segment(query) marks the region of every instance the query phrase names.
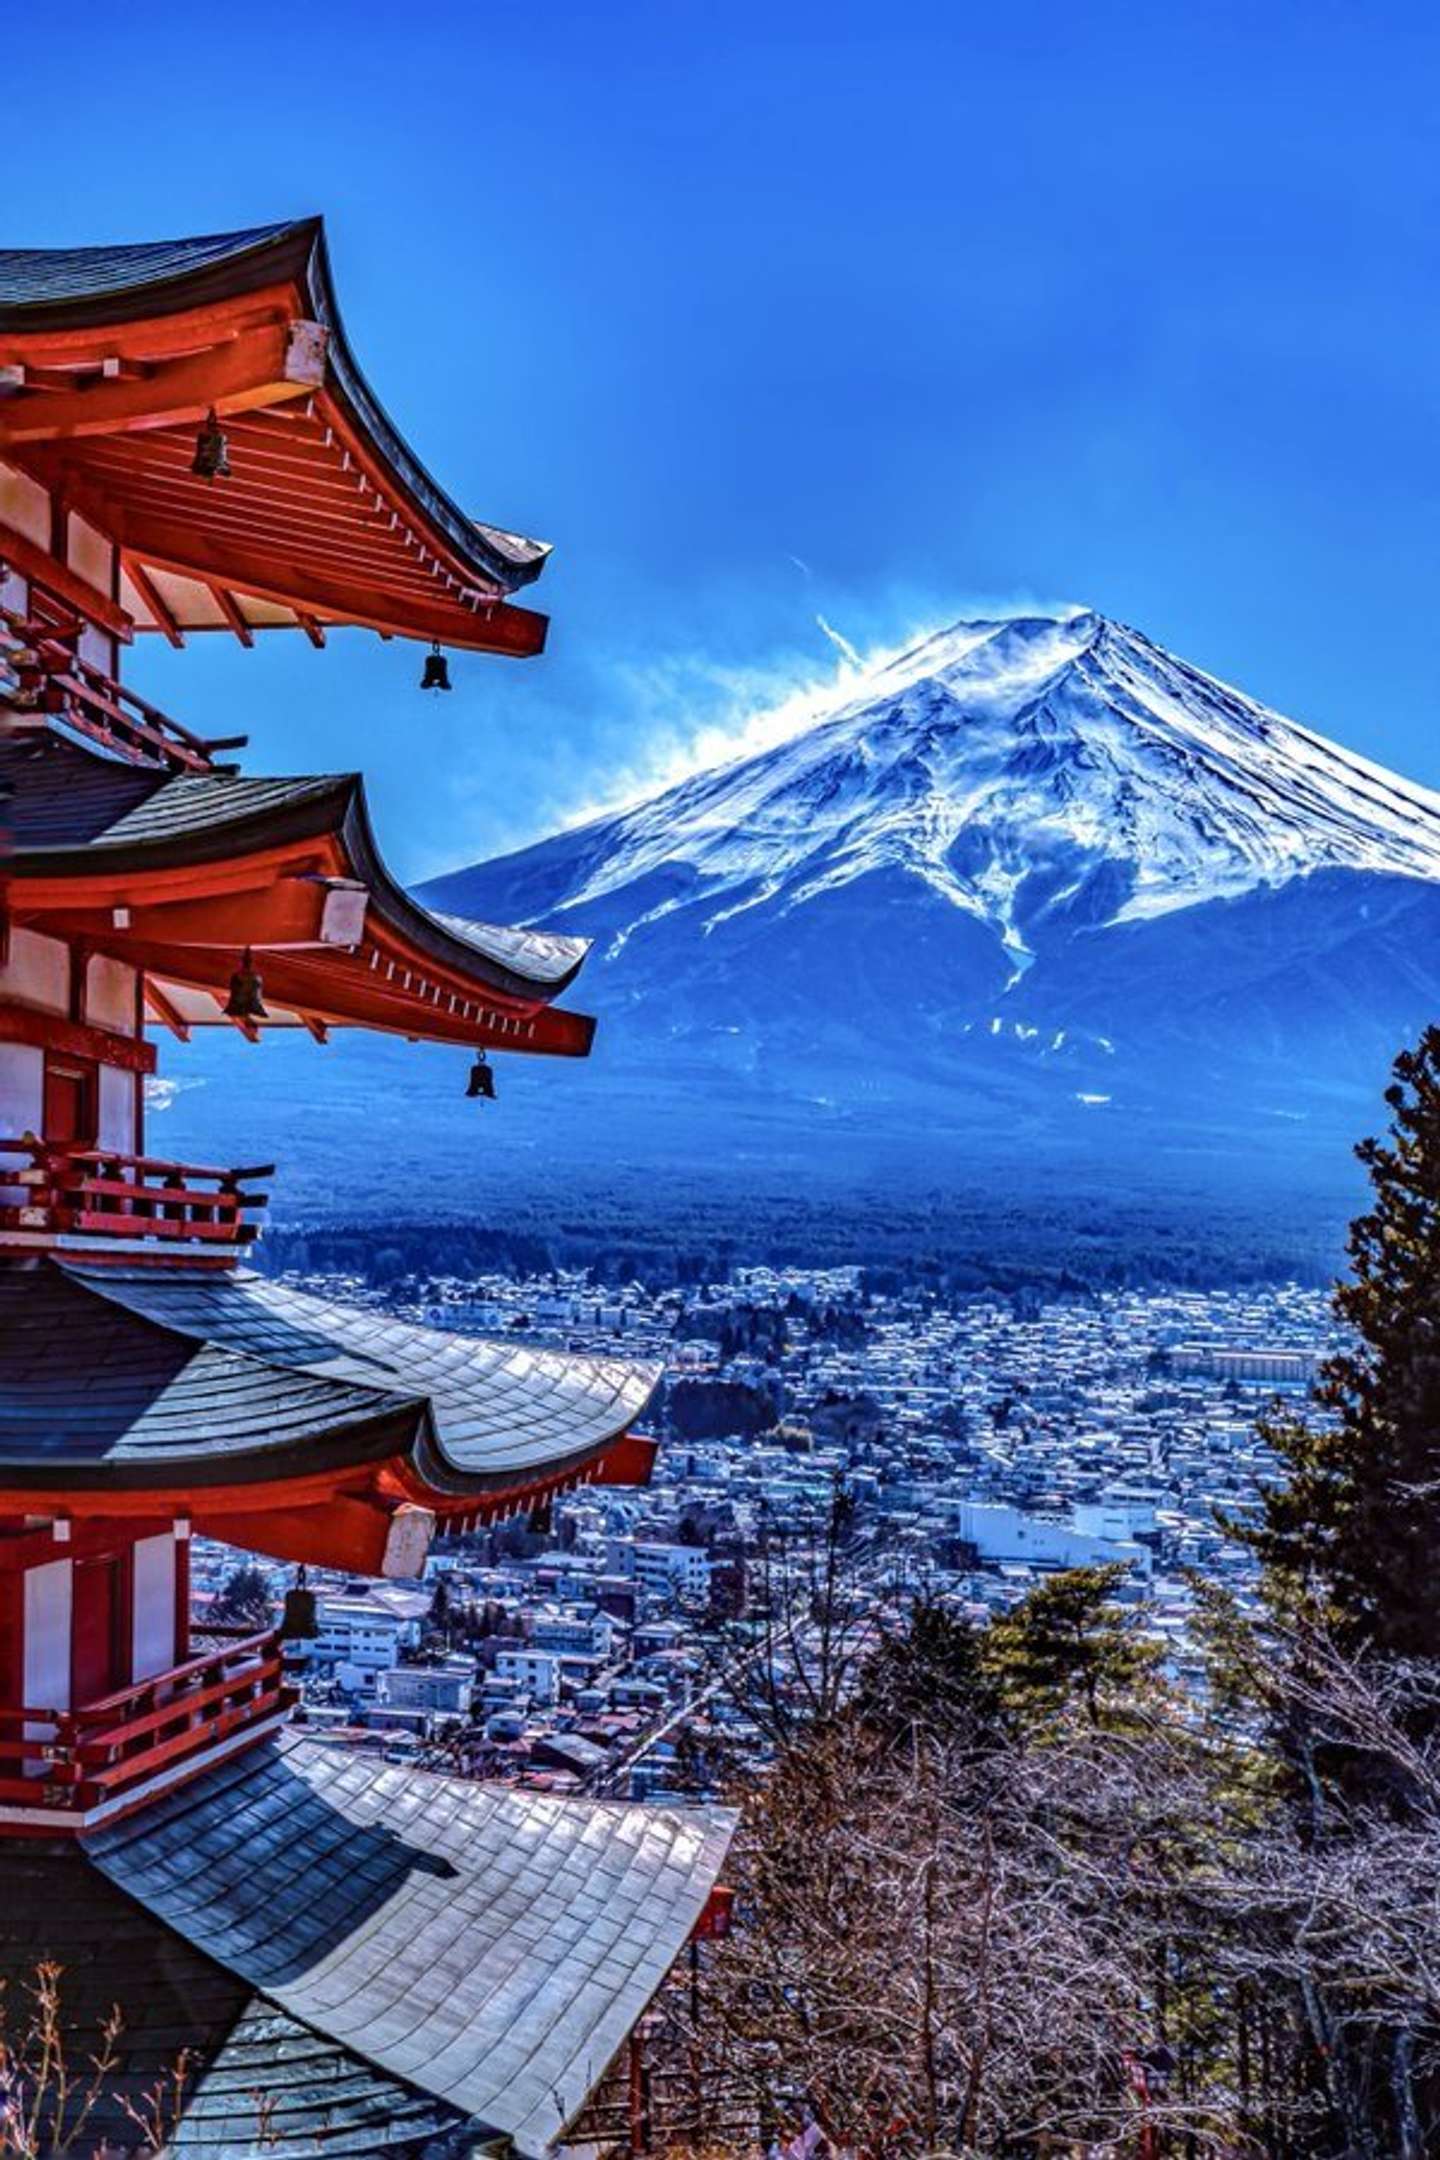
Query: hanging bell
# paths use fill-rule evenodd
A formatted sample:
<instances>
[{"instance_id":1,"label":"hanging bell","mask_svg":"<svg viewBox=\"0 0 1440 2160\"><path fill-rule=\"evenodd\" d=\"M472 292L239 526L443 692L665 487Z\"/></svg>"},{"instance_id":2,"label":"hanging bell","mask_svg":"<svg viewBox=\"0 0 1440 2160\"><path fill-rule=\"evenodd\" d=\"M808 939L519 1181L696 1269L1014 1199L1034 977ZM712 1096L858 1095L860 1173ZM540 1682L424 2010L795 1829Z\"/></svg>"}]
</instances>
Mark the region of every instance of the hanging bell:
<instances>
[{"instance_id":1,"label":"hanging bell","mask_svg":"<svg viewBox=\"0 0 1440 2160\"><path fill-rule=\"evenodd\" d=\"M230 475L227 437L219 425L216 414L212 407L197 435L191 470L193 475L210 481Z\"/></svg>"},{"instance_id":2,"label":"hanging bell","mask_svg":"<svg viewBox=\"0 0 1440 2160\"><path fill-rule=\"evenodd\" d=\"M243 953L240 965L230 978L229 998L224 1008L224 1016L234 1020L262 1020L270 1018L263 1002L263 982L253 965L251 950L247 947Z\"/></svg>"},{"instance_id":3,"label":"hanging bell","mask_svg":"<svg viewBox=\"0 0 1440 2160\"><path fill-rule=\"evenodd\" d=\"M471 1068L466 1093L467 1099L479 1098L493 1101L496 1097L494 1074L485 1052L480 1049Z\"/></svg>"},{"instance_id":4,"label":"hanging bell","mask_svg":"<svg viewBox=\"0 0 1440 2160\"><path fill-rule=\"evenodd\" d=\"M286 1591L282 1618L279 1632L282 1640L290 1641L313 1640L318 1636L316 1593L307 1586L305 1569L300 1567L295 1585Z\"/></svg>"},{"instance_id":5,"label":"hanging bell","mask_svg":"<svg viewBox=\"0 0 1440 2160\"><path fill-rule=\"evenodd\" d=\"M450 691L452 687L449 676L447 659L437 640L425 658L421 686L422 690Z\"/></svg>"}]
</instances>

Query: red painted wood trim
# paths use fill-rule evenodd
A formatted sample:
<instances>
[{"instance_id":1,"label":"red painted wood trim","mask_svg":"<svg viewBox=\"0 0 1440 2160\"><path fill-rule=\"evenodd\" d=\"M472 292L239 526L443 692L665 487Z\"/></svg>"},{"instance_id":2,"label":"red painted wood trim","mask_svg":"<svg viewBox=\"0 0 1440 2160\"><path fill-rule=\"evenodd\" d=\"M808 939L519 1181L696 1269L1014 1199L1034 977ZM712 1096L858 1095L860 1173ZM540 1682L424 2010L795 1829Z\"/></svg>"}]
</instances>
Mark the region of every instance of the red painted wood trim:
<instances>
[{"instance_id":1,"label":"red painted wood trim","mask_svg":"<svg viewBox=\"0 0 1440 2160\"><path fill-rule=\"evenodd\" d=\"M157 1512L152 1501L149 1516L118 1522L101 1519L70 1522L68 1538L57 1540L49 1527L27 1529L0 1536L0 1579L18 1575L30 1568L64 1558L83 1559L127 1551L136 1540L169 1530L174 1518ZM18 1690L0 1696L0 1702L18 1700ZM66 1519L66 1510L60 1510L61 1520ZM0 1707L0 1718L7 1714Z\"/></svg>"},{"instance_id":2,"label":"red painted wood trim","mask_svg":"<svg viewBox=\"0 0 1440 2160\"><path fill-rule=\"evenodd\" d=\"M167 604L140 562L126 555L123 549L116 547L116 558L152 616L154 625L173 647L179 648L184 646L184 634L175 620Z\"/></svg>"},{"instance_id":3,"label":"red painted wood trim","mask_svg":"<svg viewBox=\"0 0 1440 2160\"><path fill-rule=\"evenodd\" d=\"M91 324L67 330L10 331L0 337L0 363L43 367L92 357L97 363L110 356L141 361L189 353L251 328L295 315L302 304L298 288L287 279L234 299L208 303L182 311L138 315L126 321L102 325Z\"/></svg>"},{"instance_id":4,"label":"red painted wood trim","mask_svg":"<svg viewBox=\"0 0 1440 2160\"><path fill-rule=\"evenodd\" d=\"M0 1040L95 1060L99 1064L142 1075L153 1074L157 1065L156 1045L22 1006L0 1005Z\"/></svg>"},{"instance_id":5,"label":"red painted wood trim","mask_svg":"<svg viewBox=\"0 0 1440 2160\"><path fill-rule=\"evenodd\" d=\"M68 566L7 523L0 521L0 561L28 580L43 587L92 622L126 643L132 642L135 624L129 613L70 570Z\"/></svg>"},{"instance_id":6,"label":"red painted wood trim","mask_svg":"<svg viewBox=\"0 0 1440 2160\"><path fill-rule=\"evenodd\" d=\"M191 1541L189 1535L182 1537L177 1534L175 1538L175 1591L174 1652L178 1663L191 1658Z\"/></svg>"},{"instance_id":7,"label":"red painted wood trim","mask_svg":"<svg viewBox=\"0 0 1440 2160\"><path fill-rule=\"evenodd\" d=\"M17 446L175 425L203 419L207 412L252 409L306 394L323 380L327 337L319 325L295 321L242 332L209 349L163 361L143 375L112 377L70 390L22 392L7 399L0 413L0 444Z\"/></svg>"}]
</instances>

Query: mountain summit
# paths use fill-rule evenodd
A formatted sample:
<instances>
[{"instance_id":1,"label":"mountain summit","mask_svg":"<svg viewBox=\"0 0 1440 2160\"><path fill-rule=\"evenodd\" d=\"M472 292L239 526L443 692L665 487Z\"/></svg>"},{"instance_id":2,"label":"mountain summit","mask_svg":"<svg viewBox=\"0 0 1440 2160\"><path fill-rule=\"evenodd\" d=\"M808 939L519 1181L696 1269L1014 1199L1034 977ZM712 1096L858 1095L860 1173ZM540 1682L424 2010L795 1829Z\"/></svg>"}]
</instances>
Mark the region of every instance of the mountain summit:
<instances>
[{"instance_id":1,"label":"mountain summit","mask_svg":"<svg viewBox=\"0 0 1440 2160\"><path fill-rule=\"evenodd\" d=\"M620 944L681 909L706 933L750 909L793 910L882 870L898 870L975 922L990 926L1020 959L1056 929L1141 919L1330 867L1440 878L1440 798L1365 762L1163 651L1137 632L1092 613L957 623L892 662L808 731L756 756L685 781L650 801L498 862L433 882L425 896L456 909L497 888L522 894L547 921L607 925Z\"/></svg>"},{"instance_id":2,"label":"mountain summit","mask_svg":"<svg viewBox=\"0 0 1440 2160\"><path fill-rule=\"evenodd\" d=\"M1084 1193L1099 1225L1112 1203L1180 1195L1193 1222L1198 1191L1267 1211L1289 1193L1349 1199L1350 1142L1384 1122L1383 1091L1395 1051L1440 1013L1440 797L1366 762L1098 614L959 623L838 691L832 711L794 737L521 851L431 882L428 904L471 919L529 924L593 938L580 1001L600 1018L593 1067L536 1077L523 1059L503 1061L496 1114L479 1126L450 1055L372 1038L335 1041L323 1116L314 1102L313 1044L270 1043L263 1101L224 1044L191 1046L185 1094L166 1113L167 1146L206 1160L239 1129L256 1161L283 1144L315 1165L305 1207L403 1211L446 1162L446 1195L572 1189L595 1174L597 1104L604 1098L602 1157L623 1190L676 1195L706 1187L724 1209L743 1208L748 1192L831 1198L978 1191L997 1209L1017 1195L1065 1206Z\"/></svg>"},{"instance_id":3,"label":"mountain summit","mask_svg":"<svg viewBox=\"0 0 1440 2160\"><path fill-rule=\"evenodd\" d=\"M525 920L597 939L585 983L613 1055L642 1056L657 1098L671 1087L713 1111L715 1085L756 1091L755 1106L844 1109L863 1059L866 1117L910 1119L922 1101L930 1133L1074 1132L1078 1112L1104 1111L1157 1146L1254 1137L1280 1119L1332 1144L1373 1122L1390 1054L1440 1008L1440 798L1331 743L1104 617L1078 613L957 623L862 680L803 734L530 848L430 883L427 903L484 919Z\"/></svg>"}]
</instances>

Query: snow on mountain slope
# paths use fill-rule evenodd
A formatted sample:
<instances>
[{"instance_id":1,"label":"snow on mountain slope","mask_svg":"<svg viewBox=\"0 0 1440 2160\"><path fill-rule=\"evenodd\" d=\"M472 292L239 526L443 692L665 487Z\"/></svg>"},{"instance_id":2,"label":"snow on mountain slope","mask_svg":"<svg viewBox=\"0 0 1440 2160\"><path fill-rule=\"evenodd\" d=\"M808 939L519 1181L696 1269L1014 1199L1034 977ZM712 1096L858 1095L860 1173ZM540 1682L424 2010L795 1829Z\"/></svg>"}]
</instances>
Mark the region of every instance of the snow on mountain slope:
<instances>
[{"instance_id":1,"label":"snow on mountain slope","mask_svg":"<svg viewBox=\"0 0 1440 2160\"><path fill-rule=\"evenodd\" d=\"M1140 920L1336 867L1440 880L1440 798L1346 751L1169 655L1138 633L1092 613L956 624L874 675L824 722L764 753L688 780L647 802L500 862L432 882L426 897L457 907L497 885L525 899L530 916L600 928L612 960L636 932L683 908L690 934L706 934L752 909L791 911L879 871L897 871L994 933L1021 971L1050 929Z\"/></svg>"},{"instance_id":2,"label":"snow on mountain slope","mask_svg":"<svg viewBox=\"0 0 1440 2160\"><path fill-rule=\"evenodd\" d=\"M997 1198L1100 1179L1105 1194L1208 1181L1221 1193L1344 1178L1353 1139L1384 1121L1381 1094L1395 1050L1440 1013L1440 798L1340 749L1096 614L960 623L852 688L809 730L627 809L428 885L425 899L459 915L583 932L597 944L572 1000L601 1020L589 1070L507 1060L497 1115L478 1121L446 1054L358 1036L331 1045L328 1087L317 1097L308 1045L272 1045L259 1094L223 1043L191 1046L188 1091L165 1112L166 1151L212 1160L243 1131L250 1160L308 1158L322 1213L387 1167L392 1192L431 1189L434 1163L471 1163L475 1178L561 1165L565 1180L622 1164L668 1181L718 1179L727 1201L768 1175L799 1195L827 1182L866 1194L909 1180L925 1193L989 1180Z\"/></svg>"}]
</instances>

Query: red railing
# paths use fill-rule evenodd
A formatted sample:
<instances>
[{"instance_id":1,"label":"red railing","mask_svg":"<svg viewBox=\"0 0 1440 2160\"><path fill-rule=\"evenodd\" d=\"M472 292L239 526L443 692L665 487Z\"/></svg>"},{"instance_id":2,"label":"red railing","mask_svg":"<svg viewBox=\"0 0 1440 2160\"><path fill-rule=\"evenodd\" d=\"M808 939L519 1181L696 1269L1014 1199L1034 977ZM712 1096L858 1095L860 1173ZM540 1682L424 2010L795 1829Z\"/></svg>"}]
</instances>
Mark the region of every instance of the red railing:
<instances>
[{"instance_id":1,"label":"red railing","mask_svg":"<svg viewBox=\"0 0 1440 2160\"><path fill-rule=\"evenodd\" d=\"M46 625L0 608L0 706L8 707L7 730L48 727L53 720L134 762L159 763L179 771L202 772L215 769L215 753L244 746L247 736L203 739L78 654L79 622Z\"/></svg>"},{"instance_id":2,"label":"red railing","mask_svg":"<svg viewBox=\"0 0 1440 2160\"><path fill-rule=\"evenodd\" d=\"M285 1684L282 1648L277 1634L267 1632L240 1639L94 1702L67 1711L35 1706L0 1708L0 1807L67 1811L81 1816L165 1774L181 1775L190 1761L226 1740L278 1716L296 1700L295 1691Z\"/></svg>"},{"instance_id":3,"label":"red railing","mask_svg":"<svg viewBox=\"0 0 1440 2160\"><path fill-rule=\"evenodd\" d=\"M253 1180L272 1176L274 1165L220 1169L44 1141L29 1134L19 1138L0 1138L0 1197L0 1226L0 1231L141 1238L234 1247L253 1242L259 1229L244 1213L267 1205L268 1194L248 1189Z\"/></svg>"}]
</instances>

